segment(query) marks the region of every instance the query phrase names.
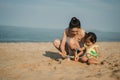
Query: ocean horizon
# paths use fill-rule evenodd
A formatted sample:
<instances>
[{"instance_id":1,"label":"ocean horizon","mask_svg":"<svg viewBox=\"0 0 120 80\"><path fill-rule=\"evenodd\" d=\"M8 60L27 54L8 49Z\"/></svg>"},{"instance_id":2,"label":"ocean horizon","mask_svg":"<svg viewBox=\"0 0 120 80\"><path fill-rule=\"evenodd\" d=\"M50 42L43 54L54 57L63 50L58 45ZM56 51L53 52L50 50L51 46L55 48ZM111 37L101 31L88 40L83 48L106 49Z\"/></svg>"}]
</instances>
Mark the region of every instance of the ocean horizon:
<instances>
[{"instance_id":1,"label":"ocean horizon","mask_svg":"<svg viewBox=\"0 0 120 80\"><path fill-rule=\"evenodd\" d=\"M52 42L53 40L57 38L60 39L62 38L62 34L64 30L65 29L56 29L40 28L35 28L23 27L7 26L0 26L0 42ZM96 33L97 37L97 41L104 42L104 41L111 42L111 41L114 42L119 42L120 40L120 32L107 32L95 30L87 30L87 31Z\"/></svg>"}]
</instances>

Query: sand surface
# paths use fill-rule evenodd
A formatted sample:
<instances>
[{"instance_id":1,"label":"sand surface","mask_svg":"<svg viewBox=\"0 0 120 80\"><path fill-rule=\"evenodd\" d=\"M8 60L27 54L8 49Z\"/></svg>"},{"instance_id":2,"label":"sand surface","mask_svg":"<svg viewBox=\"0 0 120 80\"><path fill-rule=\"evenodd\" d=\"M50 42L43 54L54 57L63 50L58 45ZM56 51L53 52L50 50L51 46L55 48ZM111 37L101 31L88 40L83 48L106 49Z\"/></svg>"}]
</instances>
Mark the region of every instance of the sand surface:
<instances>
[{"instance_id":1,"label":"sand surface","mask_svg":"<svg viewBox=\"0 0 120 80\"><path fill-rule=\"evenodd\" d=\"M0 80L120 80L120 42L100 42L96 43L100 46L100 51L103 56L104 57L101 57L100 61L102 61L102 64L98 65L88 65L84 63L78 62L76 62L72 60L68 61L68 59L66 59L62 60L60 54L59 56L58 52L53 46L51 42L38 42L34 43L27 42L23 43L0 43Z\"/></svg>"}]
</instances>

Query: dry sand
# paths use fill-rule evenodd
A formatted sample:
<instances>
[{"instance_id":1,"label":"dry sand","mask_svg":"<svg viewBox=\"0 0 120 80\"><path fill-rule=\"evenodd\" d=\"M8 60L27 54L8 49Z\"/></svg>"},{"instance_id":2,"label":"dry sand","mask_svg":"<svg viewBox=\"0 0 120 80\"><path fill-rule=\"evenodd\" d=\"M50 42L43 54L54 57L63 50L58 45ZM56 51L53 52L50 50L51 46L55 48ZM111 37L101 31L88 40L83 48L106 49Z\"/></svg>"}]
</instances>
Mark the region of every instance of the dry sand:
<instances>
[{"instance_id":1,"label":"dry sand","mask_svg":"<svg viewBox=\"0 0 120 80\"><path fill-rule=\"evenodd\" d=\"M37 43L31 43L27 42L25 43L0 43L0 80L120 80L120 42L98 42L97 44L101 45L100 46L100 50L103 57L101 58L102 64L98 65L88 65L84 63L78 62L76 62L72 60L68 61L67 59L63 60L62 61L60 54L59 56L58 52L53 46L51 42L47 42L41 43L43 42Z\"/></svg>"}]
</instances>

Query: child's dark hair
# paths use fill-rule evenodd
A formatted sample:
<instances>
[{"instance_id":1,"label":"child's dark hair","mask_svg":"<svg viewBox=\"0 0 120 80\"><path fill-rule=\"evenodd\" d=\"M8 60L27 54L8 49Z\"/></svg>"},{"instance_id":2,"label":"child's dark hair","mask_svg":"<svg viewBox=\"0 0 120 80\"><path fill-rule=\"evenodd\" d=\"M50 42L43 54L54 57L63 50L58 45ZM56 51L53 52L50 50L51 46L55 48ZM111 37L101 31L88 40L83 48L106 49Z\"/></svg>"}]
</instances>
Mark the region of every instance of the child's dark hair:
<instances>
[{"instance_id":1,"label":"child's dark hair","mask_svg":"<svg viewBox=\"0 0 120 80\"><path fill-rule=\"evenodd\" d=\"M86 39L88 39L93 43L95 43L97 41L97 37L95 33L91 32L89 32L88 34L87 32Z\"/></svg>"},{"instance_id":2,"label":"child's dark hair","mask_svg":"<svg viewBox=\"0 0 120 80\"><path fill-rule=\"evenodd\" d=\"M70 22L69 25L69 27L70 29L75 28L81 28L81 25L80 20L75 17L73 17Z\"/></svg>"}]
</instances>

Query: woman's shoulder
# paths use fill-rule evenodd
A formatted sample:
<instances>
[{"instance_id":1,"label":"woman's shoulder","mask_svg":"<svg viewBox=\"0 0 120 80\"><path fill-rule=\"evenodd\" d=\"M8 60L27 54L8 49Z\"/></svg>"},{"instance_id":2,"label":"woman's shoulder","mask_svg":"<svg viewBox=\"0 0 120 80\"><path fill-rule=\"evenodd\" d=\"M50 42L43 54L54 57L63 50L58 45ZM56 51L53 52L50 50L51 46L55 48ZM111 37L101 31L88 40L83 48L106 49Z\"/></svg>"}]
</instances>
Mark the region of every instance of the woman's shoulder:
<instances>
[{"instance_id":1,"label":"woman's shoulder","mask_svg":"<svg viewBox=\"0 0 120 80\"><path fill-rule=\"evenodd\" d=\"M79 29L79 32L78 33L81 37L82 39L85 35L85 30L83 29Z\"/></svg>"},{"instance_id":2,"label":"woman's shoulder","mask_svg":"<svg viewBox=\"0 0 120 80\"><path fill-rule=\"evenodd\" d=\"M85 30L83 29L79 29L79 30L81 33L85 33Z\"/></svg>"}]
</instances>

